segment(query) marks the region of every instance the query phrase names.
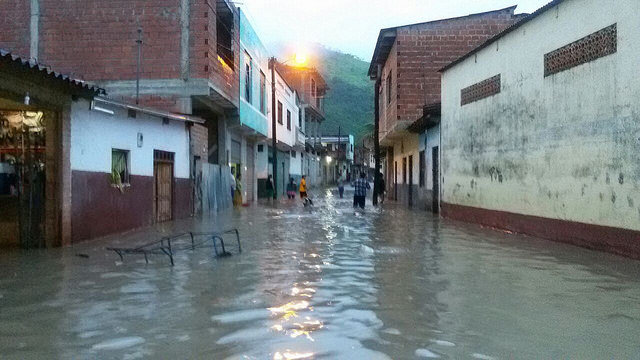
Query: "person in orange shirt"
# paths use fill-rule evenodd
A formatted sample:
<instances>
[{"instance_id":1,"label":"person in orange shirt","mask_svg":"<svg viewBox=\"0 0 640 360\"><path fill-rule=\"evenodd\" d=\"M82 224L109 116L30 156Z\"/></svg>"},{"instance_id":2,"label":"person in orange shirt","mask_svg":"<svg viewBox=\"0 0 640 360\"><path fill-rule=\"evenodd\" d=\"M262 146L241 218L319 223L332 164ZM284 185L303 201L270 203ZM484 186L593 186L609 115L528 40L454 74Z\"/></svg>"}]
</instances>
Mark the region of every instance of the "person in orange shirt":
<instances>
[{"instance_id":1,"label":"person in orange shirt","mask_svg":"<svg viewBox=\"0 0 640 360\"><path fill-rule=\"evenodd\" d=\"M306 179L304 175L303 175L301 180L300 183L299 188L300 198L303 199L307 198Z\"/></svg>"}]
</instances>

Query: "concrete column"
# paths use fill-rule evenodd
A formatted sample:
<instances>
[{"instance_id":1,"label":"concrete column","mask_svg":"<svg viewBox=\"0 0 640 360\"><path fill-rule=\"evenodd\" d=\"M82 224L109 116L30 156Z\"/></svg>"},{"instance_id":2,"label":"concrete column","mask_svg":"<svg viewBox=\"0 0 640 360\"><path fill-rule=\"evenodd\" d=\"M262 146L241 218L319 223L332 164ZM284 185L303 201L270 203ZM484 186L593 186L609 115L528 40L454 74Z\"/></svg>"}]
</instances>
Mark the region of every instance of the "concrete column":
<instances>
[{"instance_id":1,"label":"concrete column","mask_svg":"<svg viewBox=\"0 0 640 360\"><path fill-rule=\"evenodd\" d=\"M240 139L241 147L240 152L241 150L240 157L242 179L243 199L246 203L247 195L247 184L252 180L247 177L248 170L247 165L247 148L246 150L247 144L246 137L242 136Z\"/></svg>"},{"instance_id":2,"label":"concrete column","mask_svg":"<svg viewBox=\"0 0 640 360\"><path fill-rule=\"evenodd\" d=\"M71 104L67 104L60 113L59 118L59 125L58 129L59 133L60 148L60 154L58 170L60 200L60 240L58 245L67 246L72 244L72 220L71 216L72 210L72 175L70 158L71 136Z\"/></svg>"},{"instance_id":3,"label":"concrete column","mask_svg":"<svg viewBox=\"0 0 640 360\"><path fill-rule=\"evenodd\" d=\"M39 55L39 31L40 9L39 0L30 0L30 58L37 59Z\"/></svg>"},{"instance_id":4,"label":"concrete column","mask_svg":"<svg viewBox=\"0 0 640 360\"><path fill-rule=\"evenodd\" d=\"M186 81L189 79L190 65L190 0L181 0L180 12L181 38L181 54L180 58L181 72L182 79Z\"/></svg>"}]
</instances>

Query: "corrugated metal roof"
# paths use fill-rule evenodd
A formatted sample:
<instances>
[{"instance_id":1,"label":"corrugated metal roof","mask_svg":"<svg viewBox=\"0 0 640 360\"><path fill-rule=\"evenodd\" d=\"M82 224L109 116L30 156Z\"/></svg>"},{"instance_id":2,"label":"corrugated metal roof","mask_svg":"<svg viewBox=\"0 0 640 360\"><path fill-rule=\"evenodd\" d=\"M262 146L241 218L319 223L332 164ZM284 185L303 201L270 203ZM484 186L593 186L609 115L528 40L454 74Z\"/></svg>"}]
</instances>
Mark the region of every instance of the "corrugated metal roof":
<instances>
[{"instance_id":1,"label":"corrugated metal roof","mask_svg":"<svg viewBox=\"0 0 640 360\"><path fill-rule=\"evenodd\" d=\"M486 41L468 53L455 60L438 71L443 72L451 68L477 53L490 45L501 38L514 31L544 13L548 10L565 1L566 0L553 0L537 10L504 30Z\"/></svg>"},{"instance_id":2,"label":"corrugated metal roof","mask_svg":"<svg viewBox=\"0 0 640 360\"><path fill-rule=\"evenodd\" d=\"M78 90L89 92L95 95L106 94L105 90L101 88L78 79L74 79L68 76L54 71L49 67L31 59L27 60L14 55L8 51L0 49L0 61L17 64L28 70L41 73L45 77L56 81L60 81L65 83L69 86L77 89Z\"/></svg>"}]
</instances>

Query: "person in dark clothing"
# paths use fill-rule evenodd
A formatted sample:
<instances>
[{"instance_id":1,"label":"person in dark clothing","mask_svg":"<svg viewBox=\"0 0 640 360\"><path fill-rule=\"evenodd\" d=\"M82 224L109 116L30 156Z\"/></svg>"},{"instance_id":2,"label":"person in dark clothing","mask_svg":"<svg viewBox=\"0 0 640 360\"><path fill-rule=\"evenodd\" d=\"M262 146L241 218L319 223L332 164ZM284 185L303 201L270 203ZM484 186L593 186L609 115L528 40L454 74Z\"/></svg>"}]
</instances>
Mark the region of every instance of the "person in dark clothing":
<instances>
[{"instance_id":1,"label":"person in dark clothing","mask_svg":"<svg viewBox=\"0 0 640 360\"><path fill-rule=\"evenodd\" d=\"M267 179L265 188L266 192L266 196L270 199L273 198L274 190L272 179L272 175L268 175L268 179Z\"/></svg>"},{"instance_id":2,"label":"person in dark clothing","mask_svg":"<svg viewBox=\"0 0 640 360\"><path fill-rule=\"evenodd\" d=\"M378 193L375 195L378 197L380 204L384 204L384 198L386 189L386 185L384 179L383 173L379 173L378 178L377 189Z\"/></svg>"},{"instance_id":3,"label":"person in dark clothing","mask_svg":"<svg viewBox=\"0 0 640 360\"><path fill-rule=\"evenodd\" d=\"M370 189L370 185L366 178L366 173L362 172L359 179L358 179L353 183L354 189L354 207L359 207L363 210L365 208L367 189Z\"/></svg>"}]
</instances>

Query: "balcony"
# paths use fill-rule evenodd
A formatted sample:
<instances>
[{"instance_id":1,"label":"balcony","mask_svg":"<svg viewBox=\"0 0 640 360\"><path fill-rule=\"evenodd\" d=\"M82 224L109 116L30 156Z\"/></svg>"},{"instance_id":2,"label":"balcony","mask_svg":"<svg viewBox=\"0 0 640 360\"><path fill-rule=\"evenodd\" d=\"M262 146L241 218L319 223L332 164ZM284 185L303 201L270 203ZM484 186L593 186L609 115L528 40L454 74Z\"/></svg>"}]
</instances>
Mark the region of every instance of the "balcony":
<instances>
[{"instance_id":1,"label":"balcony","mask_svg":"<svg viewBox=\"0 0 640 360\"><path fill-rule=\"evenodd\" d=\"M306 136L303 132L298 129L295 134L295 147L304 148L305 146L306 140Z\"/></svg>"}]
</instances>

